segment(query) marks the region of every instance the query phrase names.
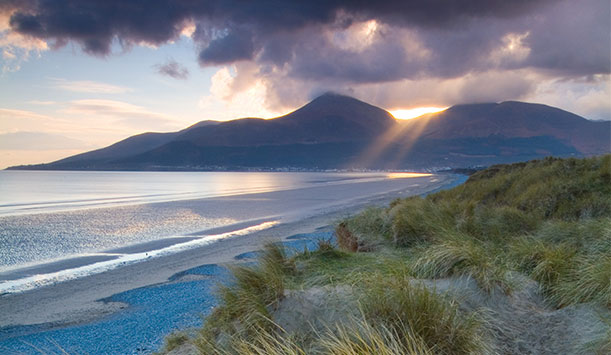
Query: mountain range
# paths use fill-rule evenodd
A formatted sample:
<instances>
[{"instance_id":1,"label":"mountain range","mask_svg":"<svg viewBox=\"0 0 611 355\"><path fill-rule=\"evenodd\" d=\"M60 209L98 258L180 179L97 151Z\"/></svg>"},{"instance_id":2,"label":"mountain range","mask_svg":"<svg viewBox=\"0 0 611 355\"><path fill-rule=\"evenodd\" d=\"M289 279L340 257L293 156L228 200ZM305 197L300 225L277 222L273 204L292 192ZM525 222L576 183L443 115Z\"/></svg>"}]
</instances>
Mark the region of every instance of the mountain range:
<instances>
[{"instance_id":1,"label":"mountain range","mask_svg":"<svg viewBox=\"0 0 611 355\"><path fill-rule=\"evenodd\" d=\"M549 156L587 156L609 153L611 149L611 121L592 121L560 109L544 105L510 101L506 102L457 105L440 112L426 115L410 120L397 120L389 112L351 97L329 93L321 96L293 112L275 119L245 118L222 122L216 121L202 121L178 132L162 133L145 133L127 138L108 147L84 153L46 164L11 167L11 169L80 170L233 170L294 168L301 169L414 169L436 167L463 167L520 161Z\"/></svg>"}]
</instances>

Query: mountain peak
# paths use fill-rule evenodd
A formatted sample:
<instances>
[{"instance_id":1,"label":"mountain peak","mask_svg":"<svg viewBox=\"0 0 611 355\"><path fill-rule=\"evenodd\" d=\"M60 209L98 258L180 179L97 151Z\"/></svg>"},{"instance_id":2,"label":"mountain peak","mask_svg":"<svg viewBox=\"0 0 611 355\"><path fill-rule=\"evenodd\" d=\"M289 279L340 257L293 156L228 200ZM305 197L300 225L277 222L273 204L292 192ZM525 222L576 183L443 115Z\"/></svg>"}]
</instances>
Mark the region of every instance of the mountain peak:
<instances>
[{"instance_id":1,"label":"mountain peak","mask_svg":"<svg viewBox=\"0 0 611 355\"><path fill-rule=\"evenodd\" d=\"M360 104L369 106L373 105L368 104L353 97L341 94L335 92L329 91L317 97L304 106L304 107L312 105L317 105L340 104Z\"/></svg>"},{"instance_id":2,"label":"mountain peak","mask_svg":"<svg viewBox=\"0 0 611 355\"><path fill-rule=\"evenodd\" d=\"M350 96L331 91L327 91L313 99L312 102L321 99L340 99L342 98L347 99L351 99L356 100L356 99Z\"/></svg>"},{"instance_id":3,"label":"mountain peak","mask_svg":"<svg viewBox=\"0 0 611 355\"><path fill-rule=\"evenodd\" d=\"M394 117L388 112L382 109L352 97L332 92L328 92L321 95L292 113L286 116L294 120L308 121L315 120L326 120L330 118L343 118L359 125L369 126L373 129L382 126L386 127L396 122Z\"/></svg>"},{"instance_id":4,"label":"mountain peak","mask_svg":"<svg viewBox=\"0 0 611 355\"><path fill-rule=\"evenodd\" d=\"M131 137L106 148L70 157L54 163L19 168L24 169L92 169L115 170L202 169L267 167L340 168L344 167L389 168L406 168L416 166L466 166L525 160L548 155L573 156L609 153L610 122L593 122L559 109L543 105L517 102L485 103L458 105L441 112L417 119L399 123L388 111L348 96L327 92L295 111L277 119L242 119L225 122L203 121L185 130L171 133L149 133Z\"/></svg>"}]
</instances>

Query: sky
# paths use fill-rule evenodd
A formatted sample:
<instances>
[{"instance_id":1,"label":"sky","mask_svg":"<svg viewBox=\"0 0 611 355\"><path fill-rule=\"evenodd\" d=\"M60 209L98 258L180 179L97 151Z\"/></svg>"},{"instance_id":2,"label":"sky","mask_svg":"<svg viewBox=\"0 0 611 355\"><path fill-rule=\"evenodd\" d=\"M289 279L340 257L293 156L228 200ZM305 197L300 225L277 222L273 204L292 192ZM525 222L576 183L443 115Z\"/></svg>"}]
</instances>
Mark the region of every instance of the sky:
<instances>
[{"instance_id":1,"label":"sky","mask_svg":"<svg viewBox=\"0 0 611 355\"><path fill-rule=\"evenodd\" d=\"M399 116L424 107L445 108L456 104L516 100L541 103L561 108L591 119L611 121L611 12L609 0L415 0L317 0L299 1L257 0L0 0L0 167L47 162L85 151L103 147L132 135L150 131L176 131L202 120L227 120L242 117L271 118L288 113L328 90L349 95L386 109Z\"/></svg>"}]
</instances>

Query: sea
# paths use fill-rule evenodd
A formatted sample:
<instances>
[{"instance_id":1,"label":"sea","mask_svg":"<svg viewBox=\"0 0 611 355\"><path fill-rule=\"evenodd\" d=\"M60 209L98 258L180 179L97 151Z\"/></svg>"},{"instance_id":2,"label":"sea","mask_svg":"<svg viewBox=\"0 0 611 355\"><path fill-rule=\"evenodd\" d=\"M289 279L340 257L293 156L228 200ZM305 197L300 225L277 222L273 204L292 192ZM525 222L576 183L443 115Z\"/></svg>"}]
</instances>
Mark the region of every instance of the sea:
<instances>
[{"instance_id":1,"label":"sea","mask_svg":"<svg viewBox=\"0 0 611 355\"><path fill-rule=\"evenodd\" d=\"M438 180L437 176L428 174L373 172L106 172L72 171L0 171L0 294L18 292L111 269L130 263L212 243L220 239L247 235L276 225L324 213L381 195L434 183Z\"/></svg>"}]
</instances>

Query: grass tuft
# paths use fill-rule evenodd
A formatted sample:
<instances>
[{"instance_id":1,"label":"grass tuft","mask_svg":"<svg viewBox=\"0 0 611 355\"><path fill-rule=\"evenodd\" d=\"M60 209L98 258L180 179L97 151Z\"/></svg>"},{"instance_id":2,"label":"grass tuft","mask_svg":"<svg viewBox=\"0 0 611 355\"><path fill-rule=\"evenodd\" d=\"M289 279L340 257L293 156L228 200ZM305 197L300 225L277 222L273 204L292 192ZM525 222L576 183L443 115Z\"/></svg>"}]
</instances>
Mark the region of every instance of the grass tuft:
<instances>
[{"instance_id":1,"label":"grass tuft","mask_svg":"<svg viewBox=\"0 0 611 355\"><path fill-rule=\"evenodd\" d=\"M474 278L480 287L487 292L491 292L497 287L508 294L512 289L512 285L507 276L507 269L491 250L492 246L487 246L482 243L467 236L457 235L438 244L434 244L422 250L420 256L416 258L412 265L412 269L416 276L423 278L440 278L452 276L470 276Z\"/></svg>"},{"instance_id":2,"label":"grass tuft","mask_svg":"<svg viewBox=\"0 0 611 355\"><path fill-rule=\"evenodd\" d=\"M375 327L364 319L352 321L352 324L346 325L338 325L335 330L328 330L326 334L317 341L317 347L319 347L321 353L335 355L355 355L368 354L391 355L432 355L433 353L421 338L414 334L410 328L404 325L398 328L389 328L384 325L380 325Z\"/></svg>"},{"instance_id":3,"label":"grass tuft","mask_svg":"<svg viewBox=\"0 0 611 355\"><path fill-rule=\"evenodd\" d=\"M611 308L611 255L592 255L576 258L575 267L570 270L553 286L551 299L560 307L572 304L588 302L594 302L608 308Z\"/></svg>"},{"instance_id":4,"label":"grass tuft","mask_svg":"<svg viewBox=\"0 0 611 355\"><path fill-rule=\"evenodd\" d=\"M273 272L281 274L290 274L295 272L295 265L294 260L288 258L284 247L279 243L267 243L264 247L263 252L258 260L262 271L269 273Z\"/></svg>"},{"instance_id":5,"label":"grass tuft","mask_svg":"<svg viewBox=\"0 0 611 355\"><path fill-rule=\"evenodd\" d=\"M370 289L366 294L362 304L364 313L369 321L373 324L379 324L399 334L408 329L416 336L420 338L435 354L470 354L490 352L490 347L484 337L486 333L483 324L483 320L475 313L466 314L460 311L457 303L453 300L438 294L433 290L429 290L422 285L414 286L405 279L388 279L383 281L378 280L372 283Z\"/></svg>"},{"instance_id":6,"label":"grass tuft","mask_svg":"<svg viewBox=\"0 0 611 355\"><path fill-rule=\"evenodd\" d=\"M238 335L254 335L261 329L272 329L275 325L270 321L271 317L270 312L284 296L285 282L285 275L295 272L295 266L292 260L288 259L281 245L269 243L265 246L257 265L252 267L238 266L229 266L234 279L234 284L219 287L220 304L207 319L195 343L203 353L211 352L216 348L212 345L217 343L219 337Z\"/></svg>"},{"instance_id":7,"label":"grass tuft","mask_svg":"<svg viewBox=\"0 0 611 355\"><path fill-rule=\"evenodd\" d=\"M164 341L164 345L160 353L163 354L167 353L175 349L188 342L189 342L190 338L186 332L182 331L174 331L165 337Z\"/></svg>"},{"instance_id":8,"label":"grass tuft","mask_svg":"<svg viewBox=\"0 0 611 355\"><path fill-rule=\"evenodd\" d=\"M392 222L393 240L394 245L400 247L411 247L423 243L432 242L443 235L444 231L452 226L454 222L450 210L449 206L439 206L434 204L429 200L418 197L412 197L397 204L391 211L393 218Z\"/></svg>"},{"instance_id":9,"label":"grass tuft","mask_svg":"<svg viewBox=\"0 0 611 355\"><path fill-rule=\"evenodd\" d=\"M239 337L233 340L231 344L231 349L230 353L234 354L253 355L305 355L306 353L302 346L291 336L264 328L258 328L253 337L247 338Z\"/></svg>"}]
</instances>

